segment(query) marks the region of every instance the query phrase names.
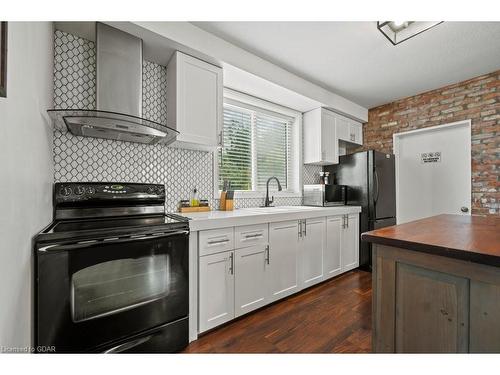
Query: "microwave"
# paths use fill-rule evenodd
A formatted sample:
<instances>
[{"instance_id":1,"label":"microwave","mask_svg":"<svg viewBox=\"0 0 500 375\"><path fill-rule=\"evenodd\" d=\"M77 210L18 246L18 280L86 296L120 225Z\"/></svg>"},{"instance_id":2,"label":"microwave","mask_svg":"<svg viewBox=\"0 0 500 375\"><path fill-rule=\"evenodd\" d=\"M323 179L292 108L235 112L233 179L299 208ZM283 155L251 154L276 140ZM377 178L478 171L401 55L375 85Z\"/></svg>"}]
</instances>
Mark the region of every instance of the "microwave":
<instances>
[{"instance_id":1,"label":"microwave","mask_svg":"<svg viewBox=\"0 0 500 375\"><path fill-rule=\"evenodd\" d=\"M304 199L303 204L307 206L319 206L324 207L333 206L346 205L347 201L347 185L333 185L315 184L313 185L304 185Z\"/></svg>"}]
</instances>

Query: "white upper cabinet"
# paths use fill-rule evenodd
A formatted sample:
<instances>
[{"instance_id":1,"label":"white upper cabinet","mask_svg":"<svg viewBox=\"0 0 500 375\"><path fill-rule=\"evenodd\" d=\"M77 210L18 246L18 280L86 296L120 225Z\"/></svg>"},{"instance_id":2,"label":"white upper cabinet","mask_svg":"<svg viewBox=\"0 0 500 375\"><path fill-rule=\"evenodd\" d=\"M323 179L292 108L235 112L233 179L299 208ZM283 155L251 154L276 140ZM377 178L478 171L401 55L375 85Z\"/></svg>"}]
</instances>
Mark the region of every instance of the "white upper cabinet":
<instances>
[{"instance_id":1,"label":"white upper cabinet","mask_svg":"<svg viewBox=\"0 0 500 375\"><path fill-rule=\"evenodd\" d=\"M335 113L338 140L360 145L364 144L363 143L362 130L362 124Z\"/></svg>"},{"instance_id":2,"label":"white upper cabinet","mask_svg":"<svg viewBox=\"0 0 500 375\"><path fill-rule=\"evenodd\" d=\"M338 144L337 139L334 113L321 108L317 108L304 114L303 120L304 128L303 132L304 144L304 163L308 164L325 165L338 163Z\"/></svg>"},{"instance_id":3,"label":"white upper cabinet","mask_svg":"<svg viewBox=\"0 0 500 375\"><path fill-rule=\"evenodd\" d=\"M336 122L336 127L338 140L348 141L349 140L350 132L350 127L349 120L345 117L335 114Z\"/></svg>"},{"instance_id":4,"label":"white upper cabinet","mask_svg":"<svg viewBox=\"0 0 500 375\"><path fill-rule=\"evenodd\" d=\"M355 144L362 145L363 145L363 137L362 124L351 120L349 120L349 137L348 141Z\"/></svg>"},{"instance_id":5,"label":"white upper cabinet","mask_svg":"<svg viewBox=\"0 0 500 375\"><path fill-rule=\"evenodd\" d=\"M167 125L180 132L173 146L180 147L205 150L217 147L219 143L222 126L223 96L223 72L221 68L177 51L170 60L167 69Z\"/></svg>"},{"instance_id":6,"label":"white upper cabinet","mask_svg":"<svg viewBox=\"0 0 500 375\"><path fill-rule=\"evenodd\" d=\"M339 149L339 141L347 142L353 144L362 145L363 140L362 135L362 124L336 113L323 108L317 108L304 114L303 120L304 134L304 164L326 165L338 163Z\"/></svg>"}]
</instances>

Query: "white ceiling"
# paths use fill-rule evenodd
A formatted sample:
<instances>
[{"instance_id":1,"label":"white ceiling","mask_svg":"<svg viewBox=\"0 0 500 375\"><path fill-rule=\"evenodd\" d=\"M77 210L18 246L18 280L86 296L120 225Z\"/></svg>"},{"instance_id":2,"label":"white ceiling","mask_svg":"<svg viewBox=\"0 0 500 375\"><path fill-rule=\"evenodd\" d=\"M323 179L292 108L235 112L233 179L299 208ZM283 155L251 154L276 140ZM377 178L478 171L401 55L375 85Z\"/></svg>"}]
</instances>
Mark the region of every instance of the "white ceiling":
<instances>
[{"instance_id":1,"label":"white ceiling","mask_svg":"<svg viewBox=\"0 0 500 375\"><path fill-rule=\"evenodd\" d=\"M464 80L500 69L500 22L445 22L394 47L377 29L376 22L194 22L195 25L321 86L363 106L369 108Z\"/></svg>"}]
</instances>

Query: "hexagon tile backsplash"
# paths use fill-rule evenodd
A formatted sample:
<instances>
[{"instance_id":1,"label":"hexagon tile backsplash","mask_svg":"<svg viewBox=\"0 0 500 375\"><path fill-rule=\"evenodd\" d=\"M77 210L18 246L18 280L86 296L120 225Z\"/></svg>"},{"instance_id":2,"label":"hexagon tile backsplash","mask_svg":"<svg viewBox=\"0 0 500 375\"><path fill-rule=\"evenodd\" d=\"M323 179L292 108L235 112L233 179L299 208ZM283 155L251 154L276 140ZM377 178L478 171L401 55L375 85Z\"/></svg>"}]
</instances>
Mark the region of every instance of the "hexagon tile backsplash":
<instances>
[{"instance_id":1,"label":"hexagon tile backsplash","mask_svg":"<svg viewBox=\"0 0 500 375\"><path fill-rule=\"evenodd\" d=\"M217 200L214 196L213 175L213 153L175 148L162 145L151 145L75 136L67 132L54 130L53 144L54 182L105 181L151 183L165 184L167 196L166 211L177 211L178 202L182 199L188 199L193 188L197 187L201 199L208 199L211 207L217 207ZM54 37L54 108L77 108L94 109L96 77L95 70L95 46L92 42L56 29ZM144 116L160 123L166 123L166 67L144 60L143 71L143 112ZM304 166L304 183L316 183L320 167ZM235 199L235 208L263 205L265 199ZM276 205L301 205L302 198L283 198L276 198Z\"/></svg>"}]
</instances>

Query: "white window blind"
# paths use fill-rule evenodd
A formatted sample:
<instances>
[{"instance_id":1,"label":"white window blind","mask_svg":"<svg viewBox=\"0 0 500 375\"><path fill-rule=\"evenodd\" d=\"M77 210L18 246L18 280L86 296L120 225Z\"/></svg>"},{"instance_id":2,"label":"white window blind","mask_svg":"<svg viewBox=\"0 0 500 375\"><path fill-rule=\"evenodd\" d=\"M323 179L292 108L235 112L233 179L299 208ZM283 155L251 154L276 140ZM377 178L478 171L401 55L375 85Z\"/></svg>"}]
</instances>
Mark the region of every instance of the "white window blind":
<instances>
[{"instance_id":1,"label":"white window blind","mask_svg":"<svg viewBox=\"0 0 500 375\"><path fill-rule=\"evenodd\" d=\"M234 190L251 190L255 191L264 190L269 177L276 176L279 180L284 190L288 190L292 176L293 170L291 166L291 127L294 119L254 107L241 107L225 104L224 109L224 127L223 132L224 146L219 153L219 188L222 188L224 179L230 181Z\"/></svg>"},{"instance_id":2,"label":"white window blind","mask_svg":"<svg viewBox=\"0 0 500 375\"><path fill-rule=\"evenodd\" d=\"M225 106L223 113L223 143L224 147L219 151L219 189L222 189L224 179L232 182L231 188L235 190L252 190L252 114L234 107Z\"/></svg>"}]
</instances>

